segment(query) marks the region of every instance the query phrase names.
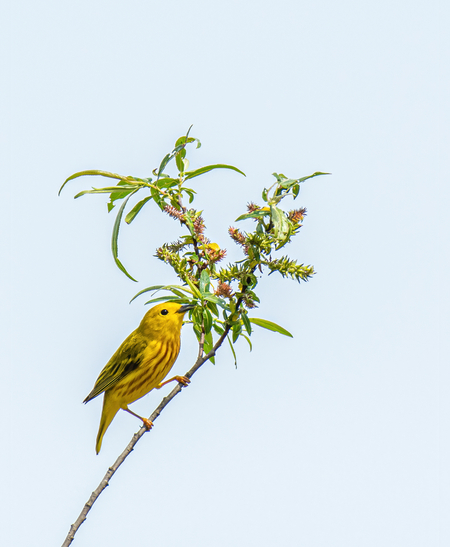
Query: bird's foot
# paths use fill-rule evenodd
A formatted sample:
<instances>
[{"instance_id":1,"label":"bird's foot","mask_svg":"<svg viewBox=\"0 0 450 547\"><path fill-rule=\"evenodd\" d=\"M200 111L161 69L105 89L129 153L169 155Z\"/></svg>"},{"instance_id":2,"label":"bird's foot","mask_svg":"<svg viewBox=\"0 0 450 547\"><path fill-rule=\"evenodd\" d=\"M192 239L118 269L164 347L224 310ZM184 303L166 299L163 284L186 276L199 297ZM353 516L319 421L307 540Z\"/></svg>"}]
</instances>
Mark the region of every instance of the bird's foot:
<instances>
[{"instance_id":1,"label":"bird's foot","mask_svg":"<svg viewBox=\"0 0 450 547\"><path fill-rule=\"evenodd\" d=\"M153 423L149 420L145 418L141 418L143 422L143 424L149 432L149 430L153 428Z\"/></svg>"},{"instance_id":2,"label":"bird's foot","mask_svg":"<svg viewBox=\"0 0 450 547\"><path fill-rule=\"evenodd\" d=\"M175 381L179 382L182 386L186 387L190 382L190 379L185 376L174 376L174 377L170 379L159 384L156 388L159 389L165 385L173 381Z\"/></svg>"},{"instance_id":3,"label":"bird's foot","mask_svg":"<svg viewBox=\"0 0 450 547\"><path fill-rule=\"evenodd\" d=\"M185 376L175 376L175 379L181 384L185 387L190 383L190 379Z\"/></svg>"}]
</instances>

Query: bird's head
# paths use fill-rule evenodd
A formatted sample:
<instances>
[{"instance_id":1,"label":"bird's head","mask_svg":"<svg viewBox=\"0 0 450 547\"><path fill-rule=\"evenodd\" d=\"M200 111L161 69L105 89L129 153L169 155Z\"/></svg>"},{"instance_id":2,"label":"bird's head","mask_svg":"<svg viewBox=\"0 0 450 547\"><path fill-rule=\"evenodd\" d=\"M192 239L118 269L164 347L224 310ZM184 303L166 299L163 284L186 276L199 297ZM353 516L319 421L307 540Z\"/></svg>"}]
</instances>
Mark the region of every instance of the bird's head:
<instances>
[{"instance_id":1,"label":"bird's head","mask_svg":"<svg viewBox=\"0 0 450 547\"><path fill-rule=\"evenodd\" d=\"M194 308L194 304L180 305L179 303L171 302L165 302L155 306L148 311L144 316L139 327L146 335L150 335L154 333L162 333L162 332L179 336L181 329L185 313L190 309Z\"/></svg>"}]
</instances>

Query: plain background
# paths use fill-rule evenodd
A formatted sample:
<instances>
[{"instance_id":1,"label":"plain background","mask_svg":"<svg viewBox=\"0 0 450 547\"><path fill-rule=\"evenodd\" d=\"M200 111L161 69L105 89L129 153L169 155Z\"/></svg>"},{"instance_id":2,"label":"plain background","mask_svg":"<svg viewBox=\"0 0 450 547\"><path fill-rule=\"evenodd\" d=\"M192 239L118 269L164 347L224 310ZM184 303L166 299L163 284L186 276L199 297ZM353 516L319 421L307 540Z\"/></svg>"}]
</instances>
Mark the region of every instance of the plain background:
<instances>
[{"instance_id":1,"label":"plain background","mask_svg":"<svg viewBox=\"0 0 450 547\"><path fill-rule=\"evenodd\" d=\"M216 162L236 164L247 176L219 171L193 181L211 239L228 249L230 259L240 258L226 231L251 200L258 202L262 188L271 184L274 170L296 178L320 170L333 174L303 183L297 203L309 209L303 229L287 251L301 262L314 265L318 273L310 282L298 284L275 275L260 281L261 306L254 315L276 321L295 334L292 340L263 330L253 333L254 351L239 343L237 370L226 346L213 365L206 365L157 422L113 480L77 534L74 545L243 546L442 546L450 544L450 459L448 335L449 81L448 4L435 1L205 1L18 1L6 3L2 26L2 270L2 476L1 545L36 547L60 545L87 498L139 426L134 417L119 414L106 434L100 456L93 451L102 400L81 404L104 364L145 313L143 298L128 305L133 294L148 285L175 281L169 268L152 257L157 246L178 236L178 225L151 205L120 237L120 257L140 283L132 283L113 264L109 242L114 215L107 215L105 196L71 197L99 180L74 180L58 199L59 185L73 172L92 168L147 177L191 123L203 148L189 152L193 168ZM196 352L192 331L185 327L176 374L189 369ZM164 394L156 391L135 404L135 410L149 415Z\"/></svg>"}]
</instances>

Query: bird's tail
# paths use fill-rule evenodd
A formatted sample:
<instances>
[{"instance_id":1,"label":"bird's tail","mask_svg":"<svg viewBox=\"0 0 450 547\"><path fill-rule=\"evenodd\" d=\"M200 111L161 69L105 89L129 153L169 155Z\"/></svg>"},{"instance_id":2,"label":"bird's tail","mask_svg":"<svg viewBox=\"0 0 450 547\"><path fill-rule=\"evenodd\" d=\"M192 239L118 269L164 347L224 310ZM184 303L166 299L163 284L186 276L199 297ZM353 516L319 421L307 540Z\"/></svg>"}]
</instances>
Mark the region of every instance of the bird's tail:
<instances>
[{"instance_id":1,"label":"bird's tail","mask_svg":"<svg viewBox=\"0 0 450 547\"><path fill-rule=\"evenodd\" d=\"M99 454L102 444L102 440L105 433L111 422L117 413L121 406L116 402L111 400L110 394L107 392L105 392L104 396L102 413L98 432L96 442L96 453Z\"/></svg>"}]
</instances>

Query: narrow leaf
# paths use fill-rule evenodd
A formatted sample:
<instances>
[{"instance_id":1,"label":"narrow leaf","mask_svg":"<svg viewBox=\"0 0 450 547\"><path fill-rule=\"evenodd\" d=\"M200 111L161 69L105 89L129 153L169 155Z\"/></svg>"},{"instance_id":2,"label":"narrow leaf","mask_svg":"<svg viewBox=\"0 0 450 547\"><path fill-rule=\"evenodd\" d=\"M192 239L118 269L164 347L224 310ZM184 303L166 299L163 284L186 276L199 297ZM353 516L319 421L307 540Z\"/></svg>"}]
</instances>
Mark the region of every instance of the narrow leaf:
<instances>
[{"instance_id":1,"label":"narrow leaf","mask_svg":"<svg viewBox=\"0 0 450 547\"><path fill-rule=\"evenodd\" d=\"M171 302L179 302L180 304L184 304L188 302L188 299L181 299L175 296L171 296L167 295L169 296L165 296L152 299L146 302L145 301L145 305L152 303L161 302L166 302L164 301Z\"/></svg>"},{"instance_id":2,"label":"narrow leaf","mask_svg":"<svg viewBox=\"0 0 450 547\"><path fill-rule=\"evenodd\" d=\"M193 295L192 291L184 287L176 285L153 285L155 286L148 287L138 292L130 301L130 303L142 294L152 291L158 292L160 290L168 290L173 292L178 295L178 291L183 291L189 295ZM176 293L175 291L176 288Z\"/></svg>"},{"instance_id":3,"label":"narrow leaf","mask_svg":"<svg viewBox=\"0 0 450 547\"><path fill-rule=\"evenodd\" d=\"M126 223L129 224L131 223L143 207L148 201L152 199L152 196L148 196L148 197L138 202L128 214L126 215L125 220Z\"/></svg>"},{"instance_id":4,"label":"narrow leaf","mask_svg":"<svg viewBox=\"0 0 450 547\"><path fill-rule=\"evenodd\" d=\"M213 348L213 339L212 334L210 331L209 333L205 335L203 350L204 348L204 354L207 355ZM215 358L214 356L210 358L210 360L214 365L215 363Z\"/></svg>"},{"instance_id":5,"label":"narrow leaf","mask_svg":"<svg viewBox=\"0 0 450 547\"><path fill-rule=\"evenodd\" d=\"M331 173L321 172L316 172L311 175L297 179L297 182L300 183L306 180L317 176L326 175L331 175Z\"/></svg>"},{"instance_id":6,"label":"narrow leaf","mask_svg":"<svg viewBox=\"0 0 450 547\"><path fill-rule=\"evenodd\" d=\"M233 336L232 337L233 343L235 343L239 337L242 332L242 327L240 323L234 323L232 327Z\"/></svg>"},{"instance_id":7,"label":"narrow leaf","mask_svg":"<svg viewBox=\"0 0 450 547\"><path fill-rule=\"evenodd\" d=\"M220 335L222 335L224 333L224 329L221 325L216 322L213 322L213 327L216 332Z\"/></svg>"},{"instance_id":8,"label":"narrow leaf","mask_svg":"<svg viewBox=\"0 0 450 547\"><path fill-rule=\"evenodd\" d=\"M270 214L270 210L258 210L251 213L247 213L240 216L236 219L236 221L247 220L245 219L254 218L262 218Z\"/></svg>"},{"instance_id":9,"label":"narrow leaf","mask_svg":"<svg viewBox=\"0 0 450 547\"><path fill-rule=\"evenodd\" d=\"M191 282L189 278L186 278L186 281L193 293L198 299L202 299L202 295L197 287Z\"/></svg>"},{"instance_id":10,"label":"narrow leaf","mask_svg":"<svg viewBox=\"0 0 450 547\"><path fill-rule=\"evenodd\" d=\"M72 175L65 180L58 193L59 196L64 187L69 181L82 176L102 176L127 181L127 177L117 174L99 170L86 170L84 171L78 172Z\"/></svg>"},{"instance_id":11,"label":"narrow leaf","mask_svg":"<svg viewBox=\"0 0 450 547\"><path fill-rule=\"evenodd\" d=\"M235 351L232 343L228 335L227 334L227 339L229 343L231 350L233 354L235 363L235 367L237 368L237 359Z\"/></svg>"},{"instance_id":12,"label":"narrow leaf","mask_svg":"<svg viewBox=\"0 0 450 547\"><path fill-rule=\"evenodd\" d=\"M208 301L207 304L207 306L216 317L219 317L219 313L216 305L214 302Z\"/></svg>"},{"instance_id":13,"label":"narrow leaf","mask_svg":"<svg viewBox=\"0 0 450 547\"><path fill-rule=\"evenodd\" d=\"M200 292L203 293L209 292L210 278L208 273L206 270L202 270L200 277Z\"/></svg>"},{"instance_id":14,"label":"narrow leaf","mask_svg":"<svg viewBox=\"0 0 450 547\"><path fill-rule=\"evenodd\" d=\"M229 307L225 300L222 299L212 294L203 294L203 299L220 306L224 309L229 309Z\"/></svg>"},{"instance_id":15,"label":"narrow leaf","mask_svg":"<svg viewBox=\"0 0 450 547\"><path fill-rule=\"evenodd\" d=\"M156 291L163 288L165 286L161 285L155 285L142 290L137 293L130 301L130 303L136 299L137 297L146 292L152 291L154 290Z\"/></svg>"},{"instance_id":16,"label":"narrow leaf","mask_svg":"<svg viewBox=\"0 0 450 547\"><path fill-rule=\"evenodd\" d=\"M244 326L249 336L251 336L252 330L250 322L247 314L246 313L242 313L241 318Z\"/></svg>"},{"instance_id":17,"label":"narrow leaf","mask_svg":"<svg viewBox=\"0 0 450 547\"><path fill-rule=\"evenodd\" d=\"M175 179L170 177L163 177L165 178L160 178L158 181L158 187L162 189L167 188L171 188L179 184L180 183L179 179Z\"/></svg>"},{"instance_id":18,"label":"narrow leaf","mask_svg":"<svg viewBox=\"0 0 450 547\"><path fill-rule=\"evenodd\" d=\"M204 308L203 311L203 323L205 334L211 333L210 332L212 327L213 321L213 319L211 313L208 309Z\"/></svg>"},{"instance_id":19,"label":"narrow leaf","mask_svg":"<svg viewBox=\"0 0 450 547\"><path fill-rule=\"evenodd\" d=\"M94 188L90 190L86 190L79 193L74 196L74 200L86 194L100 194L104 193L117 194L122 194L125 196L132 192L136 190L136 186L122 186L118 187L117 186L113 187L107 187L98 189Z\"/></svg>"},{"instance_id":20,"label":"narrow leaf","mask_svg":"<svg viewBox=\"0 0 450 547\"><path fill-rule=\"evenodd\" d=\"M246 340L248 342L250 349L250 353L252 350L252 344L250 339L247 335L243 334L242 335Z\"/></svg>"},{"instance_id":21,"label":"narrow leaf","mask_svg":"<svg viewBox=\"0 0 450 547\"><path fill-rule=\"evenodd\" d=\"M112 235L112 239L111 244L113 256L116 264L122 272L133 281L137 282L127 271L118 258L118 237L120 226L121 221L125 207L129 199L133 194L139 190L137 187L124 201L121 206L118 212L114 225Z\"/></svg>"},{"instance_id":22,"label":"narrow leaf","mask_svg":"<svg viewBox=\"0 0 450 547\"><path fill-rule=\"evenodd\" d=\"M196 177L210 171L214 169L230 169L235 171L245 176L247 175L237 168L236 167L224 164L214 164L216 165L211 165L203 167L193 171L187 172L185 174L185 178L188 179Z\"/></svg>"},{"instance_id":23,"label":"narrow leaf","mask_svg":"<svg viewBox=\"0 0 450 547\"><path fill-rule=\"evenodd\" d=\"M254 318L250 318L249 321L254 324L261 327L272 331L277 332L286 336L293 337L293 335L287 331L287 330L273 322L264 319Z\"/></svg>"},{"instance_id":24,"label":"narrow leaf","mask_svg":"<svg viewBox=\"0 0 450 547\"><path fill-rule=\"evenodd\" d=\"M161 203L162 199L162 197L158 190L152 187L150 190L151 196L155 202L160 208L162 211L164 208L164 204Z\"/></svg>"},{"instance_id":25,"label":"narrow leaf","mask_svg":"<svg viewBox=\"0 0 450 547\"><path fill-rule=\"evenodd\" d=\"M272 205L270 207L271 217L274 227L275 236L277 239L284 240L289 232L289 225L288 220L284 212L280 209Z\"/></svg>"},{"instance_id":26,"label":"narrow leaf","mask_svg":"<svg viewBox=\"0 0 450 547\"><path fill-rule=\"evenodd\" d=\"M115 201L122 199L127 196L130 192L131 191L120 192L122 191L118 191L116 192L111 192L110 197L110 199L107 204L108 212L109 213L115 206Z\"/></svg>"},{"instance_id":27,"label":"narrow leaf","mask_svg":"<svg viewBox=\"0 0 450 547\"><path fill-rule=\"evenodd\" d=\"M137 282L137 280L132 277L127 271L121 262L118 257L115 257L115 261L118 268L128 277L133 281Z\"/></svg>"},{"instance_id":28,"label":"narrow leaf","mask_svg":"<svg viewBox=\"0 0 450 547\"><path fill-rule=\"evenodd\" d=\"M181 151L176 154L176 164L178 169L180 173L184 172L184 166L183 159L184 159L186 155L186 151L184 147ZM178 143L178 142L180 139L176 142Z\"/></svg>"},{"instance_id":29,"label":"narrow leaf","mask_svg":"<svg viewBox=\"0 0 450 547\"><path fill-rule=\"evenodd\" d=\"M280 183L281 188L289 188L291 187L299 181L296 179L291 179L285 178L287 179L283 179Z\"/></svg>"},{"instance_id":30,"label":"narrow leaf","mask_svg":"<svg viewBox=\"0 0 450 547\"><path fill-rule=\"evenodd\" d=\"M160 176L163 172L165 168L172 158L171 154L167 154L163 159L158 170L157 177L158 180Z\"/></svg>"}]
</instances>

